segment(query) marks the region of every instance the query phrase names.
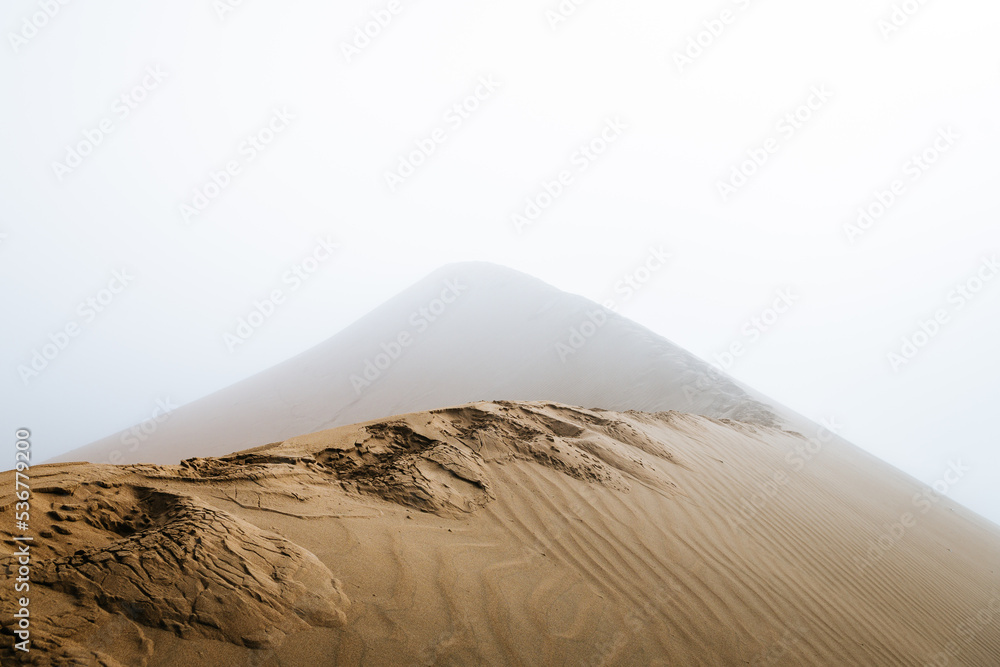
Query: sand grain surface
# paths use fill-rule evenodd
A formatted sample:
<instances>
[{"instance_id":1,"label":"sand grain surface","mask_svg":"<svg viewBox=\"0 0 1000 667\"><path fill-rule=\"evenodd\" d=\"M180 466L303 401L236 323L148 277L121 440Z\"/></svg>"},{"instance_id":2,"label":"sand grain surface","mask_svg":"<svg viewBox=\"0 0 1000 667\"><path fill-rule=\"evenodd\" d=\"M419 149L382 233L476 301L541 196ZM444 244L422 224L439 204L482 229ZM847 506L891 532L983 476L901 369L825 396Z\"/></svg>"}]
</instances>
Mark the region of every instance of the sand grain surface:
<instances>
[{"instance_id":1,"label":"sand grain surface","mask_svg":"<svg viewBox=\"0 0 1000 667\"><path fill-rule=\"evenodd\" d=\"M1000 529L849 444L833 437L677 412L609 412L546 402L500 401L409 414L305 435L220 458L195 458L178 466L53 464L34 469L36 538L32 596L34 664L169 665L1000 665ZM907 512L914 520L902 533L877 542ZM4 664L19 662L7 635L1 655ZM7 554L4 585L9 591L12 559Z\"/></svg>"}]
</instances>

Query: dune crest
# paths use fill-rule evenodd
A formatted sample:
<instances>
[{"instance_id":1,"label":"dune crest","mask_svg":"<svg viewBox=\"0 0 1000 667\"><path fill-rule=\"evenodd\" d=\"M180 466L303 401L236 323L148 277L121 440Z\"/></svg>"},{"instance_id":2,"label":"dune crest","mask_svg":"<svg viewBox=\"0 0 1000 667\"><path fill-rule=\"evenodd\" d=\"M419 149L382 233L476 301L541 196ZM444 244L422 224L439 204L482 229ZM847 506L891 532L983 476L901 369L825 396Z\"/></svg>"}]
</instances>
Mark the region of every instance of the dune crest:
<instances>
[{"instance_id":1,"label":"dune crest","mask_svg":"<svg viewBox=\"0 0 1000 667\"><path fill-rule=\"evenodd\" d=\"M311 433L217 458L186 459L180 466L53 464L35 467L36 506L48 526L34 545L36 578L32 582L36 664L169 665L326 664L351 665L509 664L598 665L993 665L1000 655L1000 528L940 496L923 513L913 501L928 489L840 439L745 422L673 412L614 412L546 402L497 401L415 413ZM900 536L892 527L907 510L917 518ZM0 653L5 665L18 659L7 642Z\"/></svg>"}]
</instances>

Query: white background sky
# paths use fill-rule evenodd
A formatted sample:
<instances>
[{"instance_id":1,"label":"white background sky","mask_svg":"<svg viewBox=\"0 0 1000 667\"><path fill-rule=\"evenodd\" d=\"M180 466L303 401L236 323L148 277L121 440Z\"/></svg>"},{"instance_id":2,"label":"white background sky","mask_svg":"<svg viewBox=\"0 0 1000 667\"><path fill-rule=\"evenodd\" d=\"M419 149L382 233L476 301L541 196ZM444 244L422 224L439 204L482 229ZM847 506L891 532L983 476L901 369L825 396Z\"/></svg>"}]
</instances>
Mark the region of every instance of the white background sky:
<instances>
[{"instance_id":1,"label":"white background sky","mask_svg":"<svg viewBox=\"0 0 1000 667\"><path fill-rule=\"evenodd\" d=\"M639 265L651 244L669 250L673 259L618 310L708 360L744 336L740 328L787 287L800 300L729 369L732 375L810 418L836 417L847 438L930 484L957 459L973 468L948 494L1000 523L997 405L1000 398L1000 275L959 311L947 295L1000 249L997 193L1000 120L1000 6L993 0L928 2L886 40L877 25L894 10L889 0L805 3L789 0L662 3L634 0L589 0L553 29L545 14L559 2L408 2L350 63L341 48L386 3L247 0L221 17L213 0L164 4L69 2L22 44L15 38L41 9L38 1L8 0L0 14L0 274L2 281L1 427L12 447L17 426L32 428L35 460L46 459L149 418L159 398L183 404L273 365L325 339L443 263L472 259L498 262L599 301L613 297L615 282ZM222 338L326 234L342 246L245 345L230 353ZM894 372L885 356L940 307L952 317L909 364ZM228 161L236 159L244 168L206 210L186 226L178 209ZM520 234L510 220L561 169L574 170L574 184ZM907 188L881 219L851 244L842 226L896 178ZM383 175L436 127L447 128L447 140L393 193ZM777 153L726 202L716 184L770 136L779 140ZM629 127L585 173L575 172L572 155L616 116ZM26 385L17 372L55 333L74 320L82 331ZM106 117L115 129L61 182L52 166ZM903 175L904 164L949 126L960 136L917 182ZM692 64L680 71L673 56L725 9L735 18ZM444 122L446 110L473 92L484 75L502 84L458 129ZM788 140L775 124L808 99L812 86L825 86L833 96ZM239 148L283 106L296 117L251 163ZM125 267L135 279L91 322L76 309ZM142 82L146 67L159 67L167 77L123 120L114 101Z\"/></svg>"}]
</instances>

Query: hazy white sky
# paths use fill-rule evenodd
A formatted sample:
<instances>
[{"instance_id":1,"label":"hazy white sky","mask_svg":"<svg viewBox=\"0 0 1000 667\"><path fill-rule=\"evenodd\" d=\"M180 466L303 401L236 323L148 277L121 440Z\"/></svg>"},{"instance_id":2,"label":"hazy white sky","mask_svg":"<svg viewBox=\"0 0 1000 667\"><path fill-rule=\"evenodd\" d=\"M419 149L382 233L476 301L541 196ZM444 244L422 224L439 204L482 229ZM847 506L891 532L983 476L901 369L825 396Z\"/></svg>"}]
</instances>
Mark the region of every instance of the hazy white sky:
<instances>
[{"instance_id":1,"label":"hazy white sky","mask_svg":"<svg viewBox=\"0 0 1000 667\"><path fill-rule=\"evenodd\" d=\"M598 301L616 298L617 309L709 361L739 342L729 373L811 418L835 417L847 438L931 484L956 460L972 468L948 494L1000 523L997 406L1000 395L1000 278L988 264L1000 250L996 191L1000 137L1000 5L991 1L802 3L789 0L656 3L637 0L343 3L202 0L163 5L10 0L1 11L0 264L3 313L2 433L32 428L36 460L53 456L149 418L160 399L184 404L319 343L441 264L474 258L504 264ZM251 339L231 352L223 337L277 284L289 297ZM631 295L615 286L645 262L651 246L670 252L670 261ZM37 375L21 372L51 339L66 343ZM772 324L756 324L781 291L792 304ZM905 365L890 360L915 333L920 347ZM318 250L318 238L339 245L333 256ZM875 214L857 226L859 206Z\"/></svg>"}]
</instances>

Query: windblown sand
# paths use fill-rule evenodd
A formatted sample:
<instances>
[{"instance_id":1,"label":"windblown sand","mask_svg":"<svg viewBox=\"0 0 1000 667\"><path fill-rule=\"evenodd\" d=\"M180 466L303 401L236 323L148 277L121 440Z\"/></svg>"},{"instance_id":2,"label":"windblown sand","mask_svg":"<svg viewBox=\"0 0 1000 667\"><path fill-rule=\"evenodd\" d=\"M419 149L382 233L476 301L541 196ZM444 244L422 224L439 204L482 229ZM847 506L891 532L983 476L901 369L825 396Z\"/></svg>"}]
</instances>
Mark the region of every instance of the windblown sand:
<instances>
[{"instance_id":1,"label":"windblown sand","mask_svg":"<svg viewBox=\"0 0 1000 667\"><path fill-rule=\"evenodd\" d=\"M186 665L1000 665L1000 528L838 438L674 412L608 412L544 402L492 402L423 412L328 430L220 458L189 459L179 466L55 464L34 468L34 525L45 531L36 538L31 589L34 664ZM5 614L12 589L9 532L5 534ZM21 660L4 635L3 664ZM12 473L2 473L2 489L13 489ZM0 503L8 511L15 501L8 493Z\"/></svg>"}]
</instances>

